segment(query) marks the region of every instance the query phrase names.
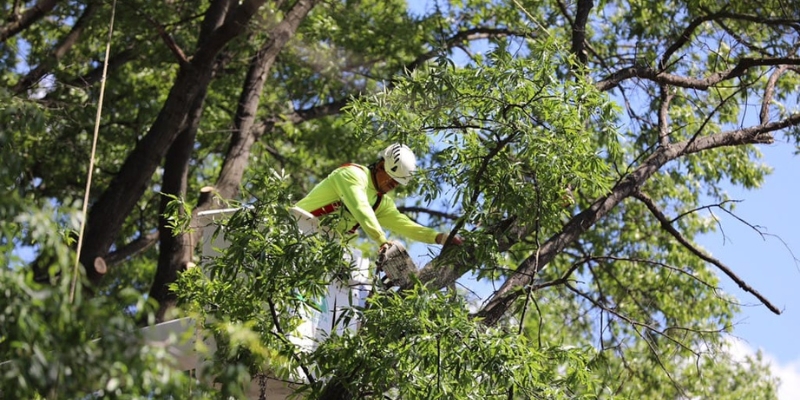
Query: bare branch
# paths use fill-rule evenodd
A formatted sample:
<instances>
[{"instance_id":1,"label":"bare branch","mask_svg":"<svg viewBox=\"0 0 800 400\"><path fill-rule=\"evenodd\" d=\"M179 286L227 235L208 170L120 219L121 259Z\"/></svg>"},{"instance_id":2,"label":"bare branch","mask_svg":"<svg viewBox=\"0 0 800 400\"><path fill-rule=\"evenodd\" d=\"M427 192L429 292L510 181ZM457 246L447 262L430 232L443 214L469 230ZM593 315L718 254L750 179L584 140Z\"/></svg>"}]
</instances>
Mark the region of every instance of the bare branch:
<instances>
[{"instance_id":1,"label":"bare branch","mask_svg":"<svg viewBox=\"0 0 800 400\"><path fill-rule=\"evenodd\" d=\"M755 15L750 15L723 11L715 14L718 18L730 19L758 23L770 26L788 26L793 27L796 29L800 28L800 21L793 18L767 18Z\"/></svg>"},{"instance_id":2,"label":"bare branch","mask_svg":"<svg viewBox=\"0 0 800 400\"><path fill-rule=\"evenodd\" d=\"M656 261L637 258L633 258L609 256L594 256L589 259L592 260L602 260L625 261L636 263L641 263L660 267L686 275L707 287L715 290L719 288L713 285L712 285L686 270L660 262Z\"/></svg>"},{"instance_id":3,"label":"bare branch","mask_svg":"<svg viewBox=\"0 0 800 400\"><path fill-rule=\"evenodd\" d=\"M620 69L601 81L597 82L595 86L602 91L607 91L616 87L623 81L632 78L643 78L661 84L666 84L686 88L705 90L714 85L723 81L732 79L743 75L751 68L762 66L793 65L800 65L800 58L792 57L780 57L778 58L741 58L734 67L727 70L713 73L702 79L687 77L666 73L657 69L643 66L636 66Z\"/></svg>"},{"instance_id":4,"label":"bare branch","mask_svg":"<svg viewBox=\"0 0 800 400\"><path fill-rule=\"evenodd\" d=\"M307 367L299 357L297 353L290 350L296 348L289 340L283 330L280 323L274 302L270 298L267 301L275 330L272 334L275 336L285 344L290 351L290 355L299 366L310 383L314 384L316 380Z\"/></svg>"},{"instance_id":5,"label":"bare branch","mask_svg":"<svg viewBox=\"0 0 800 400\"><path fill-rule=\"evenodd\" d=\"M436 217L449 219L454 220L458 219L461 216L454 214L423 207L409 206L400 206L396 208L403 213L426 213L432 216Z\"/></svg>"},{"instance_id":6,"label":"bare branch","mask_svg":"<svg viewBox=\"0 0 800 400\"><path fill-rule=\"evenodd\" d=\"M788 66L784 65L781 65L773 72L769 78L765 89L760 112L760 123L763 124L769 122L769 106L773 98L775 85L778 79L788 70Z\"/></svg>"},{"instance_id":7,"label":"bare branch","mask_svg":"<svg viewBox=\"0 0 800 400\"><path fill-rule=\"evenodd\" d=\"M567 283L572 275L577 269L581 265L589 261L589 258L584 258L573 263L570 267L560 278L550 281L539 284L535 284L534 287L536 290Z\"/></svg>"},{"instance_id":8,"label":"bare branch","mask_svg":"<svg viewBox=\"0 0 800 400\"><path fill-rule=\"evenodd\" d=\"M742 289L754 295L763 304L774 313L780 315L781 311L762 295L734 273L731 269L718 260L706 254L688 241L670 224L669 220L661 211L651 198L642 192L637 190L632 196L644 203L653 215L658 219L661 224L662 228L672 235L677 241L691 252L701 259L714 265L735 282Z\"/></svg>"},{"instance_id":9,"label":"bare branch","mask_svg":"<svg viewBox=\"0 0 800 400\"><path fill-rule=\"evenodd\" d=\"M690 147L705 129L706 127L711 121L714 115L721 109L722 109L727 102L732 99L745 89L744 87L740 87L732 93L731 93L719 102L714 108L704 119L691 138L687 143L686 148Z\"/></svg>"},{"instance_id":10,"label":"bare branch","mask_svg":"<svg viewBox=\"0 0 800 400\"><path fill-rule=\"evenodd\" d=\"M688 346L679 341L668 334L649 325L632 319L622 314L615 310L604 305L571 285L566 284L568 289L587 300L595 306L607 312L628 323L640 338L647 344L659 365L676 388L687 398L685 391L675 379L663 363L657 350L651 339L647 337L639 331L640 327L664 337L670 341L687 350L699 357L699 354Z\"/></svg>"},{"instance_id":11,"label":"bare branch","mask_svg":"<svg viewBox=\"0 0 800 400\"><path fill-rule=\"evenodd\" d=\"M713 21L718 25L729 35L734 38L737 42L742 44L754 53L756 53L766 57L770 56L771 54L763 48L755 45L747 40L739 34L738 34L736 30L729 27L726 23L721 20Z\"/></svg>"},{"instance_id":12,"label":"bare branch","mask_svg":"<svg viewBox=\"0 0 800 400\"><path fill-rule=\"evenodd\" d=\"M764 241L768 237L772 237L776 239L782 243L791 256L795 264L796 265L800 264L800 259L797 258L791 248L780 236L768 233L761 230L761 226L751 224L742 218L735 214L730 210L722 208L723 211L743 224L747 226L757 233Z\"/></svg>"},{"instance_id":13,"label":"bare branch","mask_svg":"<svg viewBox=\"0 0 800 400\"><path fill-rule=\"evenodd\" d=\"M699 207L686 211L680 214L668 222L673 223L689 214L705 209L715 208L719 208L728 211L721 207L727 203L738 203L742 200L725 200L724 202Z\"/></svg>"},{"instance_id":14,"label":"bare branch","mask_svg":"<svg viewBox=\"0 0 800 400\"><path fill-rule=\"evenodd\" d=\"M99 66L82 76L73 79L65 83L66 85L76 87L88 87L100 81L102 77L102 71L103 67L102 62L98 62ZM127 48L116 54L110 56L108 63L108 71L113 71L135 58L137 54L134 50L134 46L130 43Z\"/></svg>"},{"instance_id":15,"label":"bare branch","mask_svg":"<svg viewBox=\"0 0 800 400\"><path fill-rule=\"evenodd\" d=\"M707 21L715 19L720 14L711 14L693 19L683 31L677 40L670 45L664 53L659 61L658 68L662 70L666 69L668 61L674 53L686 44L690 40L693 33L700 25Z\"/></svg>"},{"instance_id":16,"label":"bare branch","mask_svg":"<svg viewBox=\"0 0 800 400\"><path fill-rule=\"evenodd\" d=\"M168 48L176 58L179 64L183 65L189 63L189 60L183 51L177 43L161 24L154 20L149 15L140 12L139 14L143 16L148 22L151 25L155 28L159 36Z\"/></svg>"},{"instance_id":17,"label":"bare branch","mask_svg":"<svg viewBox=\"0 0 800 400\"><path fill-rule=\"evenodd\" d=\"M343 107L350 103L354 99L359 98L361 94L345 97L304 109L296 110L286 115L277 116L271 115L254 125L253 129L259 138L266 132L281 121L296 124L340 113ZM458 32L445 41L445 48L459 47L462 42L494 37L515 36L526 36L525 33L504 29L478 27ZM417 69L427 61L436 56L438 50L433 50L422 54L409 63L402 67L402 71L408 72Z\"/></svg>"},{"instance_id":18,"label":"bare branch","mask_svg":"<svg viewBox=\"0 0 800 400\"><path fill-rule=\"evenodd\" d=\"M659 142L661 146L667 146L669 143L669 135L670 131L669 126L669 109L671 101L674 95L669 92L669 88L665 85L660 85L660 100L661 102L659 110L658 128L659 132Z\"/></svg>"}]
</instances>

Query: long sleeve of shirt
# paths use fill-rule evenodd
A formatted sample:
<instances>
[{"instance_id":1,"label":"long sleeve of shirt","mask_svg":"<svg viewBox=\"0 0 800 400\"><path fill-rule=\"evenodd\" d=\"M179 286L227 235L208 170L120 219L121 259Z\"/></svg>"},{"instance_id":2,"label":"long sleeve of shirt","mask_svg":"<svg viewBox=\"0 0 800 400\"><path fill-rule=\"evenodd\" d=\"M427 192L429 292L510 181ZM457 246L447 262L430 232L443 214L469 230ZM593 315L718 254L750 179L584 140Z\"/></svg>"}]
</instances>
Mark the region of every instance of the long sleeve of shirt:
<instances>
[{"instance_id":1,"label":"long sleeve of shirt","mask_svg":"<svg viewBox=\"0 0 800 400\"><path fill-rule=\"evenodd\" d=\"M419 225L397 209L393 198L387 195L378 211L378 219L383 226L393 232L401 235L418 242L432 244L436 244L436 237L439 232L433 229Z\"/></svg>"}]
</instances>

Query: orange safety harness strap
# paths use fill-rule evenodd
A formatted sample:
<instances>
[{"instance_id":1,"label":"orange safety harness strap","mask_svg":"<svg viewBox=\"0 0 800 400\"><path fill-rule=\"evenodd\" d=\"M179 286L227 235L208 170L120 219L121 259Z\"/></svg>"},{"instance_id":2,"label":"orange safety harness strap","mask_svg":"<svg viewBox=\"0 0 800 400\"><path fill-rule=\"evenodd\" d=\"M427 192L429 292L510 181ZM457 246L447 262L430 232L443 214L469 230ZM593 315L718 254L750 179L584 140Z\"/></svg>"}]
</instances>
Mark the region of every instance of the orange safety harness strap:
<instances>
[{"instance_id":1,"label":"orange safety harness strap","mask_svg":"<svg viewBox=\"0 0 800 400\"><path fill-rule=\"evenodd\" d=\"M317 217L323 216L334 212L343 206L342 201L337 201L316 209L316 210L311 211L311 214ZM378 192L377 197L375 202L372 206L373 211L376 211L380 205L383 197L383 193ZM349 234L355 233L360 226L357 222L357 224L351 228L348 232ZM348 167L350 166L359 167L357 164L349 163L344 164L339 167ZM346 205L344 210L347 210Z\"/></svg>"}]
</instances>

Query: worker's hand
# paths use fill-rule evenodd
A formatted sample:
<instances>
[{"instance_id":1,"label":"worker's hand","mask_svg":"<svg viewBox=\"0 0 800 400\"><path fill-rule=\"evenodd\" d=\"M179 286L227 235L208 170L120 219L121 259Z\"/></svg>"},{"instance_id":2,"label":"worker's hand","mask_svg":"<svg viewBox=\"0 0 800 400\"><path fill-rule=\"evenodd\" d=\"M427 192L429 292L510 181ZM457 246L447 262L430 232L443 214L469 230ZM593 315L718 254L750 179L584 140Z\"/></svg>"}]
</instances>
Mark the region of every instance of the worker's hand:
<instances>
[{"instance_id":1,"label":"worker's hand","mask_svg":"<svg viewBox=\"0 0 800 400\"><path fill-rule=\"evenodd\" d=\"M437 244L443 245L449 234L445 233L440 233L436 236L435 240ZM455 245L459 245L463 244L463 240L460 236L456 235L449 242Z\"/></svg>"}]
</instances>

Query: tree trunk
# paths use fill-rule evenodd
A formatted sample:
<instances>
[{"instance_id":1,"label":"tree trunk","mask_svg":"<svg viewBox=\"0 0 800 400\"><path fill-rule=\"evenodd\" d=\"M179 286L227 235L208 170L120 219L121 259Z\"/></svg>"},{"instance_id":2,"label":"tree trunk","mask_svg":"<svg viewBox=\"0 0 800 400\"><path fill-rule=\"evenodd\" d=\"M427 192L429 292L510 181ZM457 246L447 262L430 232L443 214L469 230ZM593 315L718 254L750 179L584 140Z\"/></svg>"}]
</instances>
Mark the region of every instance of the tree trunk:
<instances>
[{"instance_id":1,"label":"tree trunk","mask_svg":"<svg viewBox=\"0 0 800 400\"><path fill-rule=\"evenodd\" d=\"M169 148L187 122L195 98L206 89L211 80L216 55L233 39L245 31L248 22L266 0L244 0L237 8L231 8L231 0L219 0L210 6L204 20L201 44L189 63L182 64L164 106L148 132L128 156L120 170L89 212L81 261L86 268L88 278L96 284L103 276L92 268L94 258L104 256L117 238L127 216L148 187L149 181ZM222 26L219 21L226 21Z\"/></svg>"},{"instance_id":2,"label":"tree trunk","mask_svg":"<svg viewBox=\"0 0 800 400\"><path fill-rule=\"evenodd\" d=\"M168 204L172 199L166 196L162 196L159 211L159 234L160 242L158 263L156 272L149 296L160 304L156 316L156 322L164 322L167 311L176 304L176 295L169 289L169 285L176 281L179 272L185 269L192 258L194 250L194 238L190 232L174 234L167 225L167 220L164 214ZM202 114L206 92L205 90L195 98L193 105L189 123L170 147L165 160L162 187L162 192L181 198L186 198L189 164L192 157L196 135ZM179 214L183 216L183 209L179 207Z\"/></svg>"}]
</instances>

